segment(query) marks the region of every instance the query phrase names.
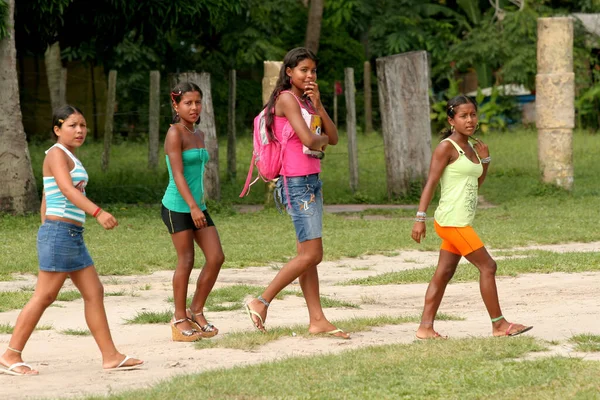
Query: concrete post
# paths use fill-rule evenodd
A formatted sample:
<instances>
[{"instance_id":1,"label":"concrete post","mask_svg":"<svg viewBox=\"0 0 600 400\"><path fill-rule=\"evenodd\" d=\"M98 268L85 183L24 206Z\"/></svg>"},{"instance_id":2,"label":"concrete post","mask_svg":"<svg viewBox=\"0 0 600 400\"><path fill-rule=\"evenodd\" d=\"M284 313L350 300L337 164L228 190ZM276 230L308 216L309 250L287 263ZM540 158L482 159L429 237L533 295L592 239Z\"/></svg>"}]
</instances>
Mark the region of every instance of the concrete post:
<instances>
[{"instance_id":1,"label":"concrete post","mask_svg":"<svg viewBox=\"0 0 600 400\"><path fill-rule=\"evenodd\" d=\"M262 95L263 105L266 105L273 90L274 90L279 74L281 67L283 63L279 61L264 61L264 74L262 82Z\"/></svg>"},{"instance_id":2,"label":"concrete post","mask_svg":"<svg viewBox=\"0 0 600 400\"><path fill-rule=\"evenodd\" d=\"M573 20L569 17L538 18L537 64L538 72L536 76L536 126L538 130L538 159L543 181L569 190L573 189L573 152L572 135L575 119L574 105L575 81L573 70Z\"/></svg>"}]
</instances>

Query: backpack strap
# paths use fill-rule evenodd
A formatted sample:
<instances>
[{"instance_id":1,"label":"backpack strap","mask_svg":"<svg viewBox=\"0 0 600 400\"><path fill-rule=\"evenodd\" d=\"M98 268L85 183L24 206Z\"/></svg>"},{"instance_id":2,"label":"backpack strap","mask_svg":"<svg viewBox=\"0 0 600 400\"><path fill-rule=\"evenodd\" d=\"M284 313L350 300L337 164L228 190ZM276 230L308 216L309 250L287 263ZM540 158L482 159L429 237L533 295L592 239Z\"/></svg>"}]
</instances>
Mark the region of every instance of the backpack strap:
<instances>
[{"instance_id":1,"label":"backpack strap","mask_svg":"<svg viewBox=\"0 0 600 400\"><path fill-rule=\"evenodd\" d=\"M239 196L241 198L249 194L250 188L253 184L257 182L260 177L260 175L258 175L253 181L252 179L254 166L255 164L256 155L253 152L252 159L250 165L248 174L242 191Z\"/></svg>"}]
</instances>

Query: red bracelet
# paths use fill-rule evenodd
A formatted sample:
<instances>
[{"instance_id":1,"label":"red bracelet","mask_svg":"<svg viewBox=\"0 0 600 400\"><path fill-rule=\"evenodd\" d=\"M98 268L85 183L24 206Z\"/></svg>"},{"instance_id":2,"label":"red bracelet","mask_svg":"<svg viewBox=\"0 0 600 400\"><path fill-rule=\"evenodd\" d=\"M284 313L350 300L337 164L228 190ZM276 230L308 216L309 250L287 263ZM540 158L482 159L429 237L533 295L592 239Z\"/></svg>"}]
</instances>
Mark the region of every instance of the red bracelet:
<instances>
[{"instance_id":1,"label":"red bracelet","mask_svg":"<svg viewBox=\"0 0 600 400\"><path fill-rule=\"evenodd\" d=\"M96 218L102 210L100 207L98 207L93 214L93 217Z\"/></svg>"}]
</instances>

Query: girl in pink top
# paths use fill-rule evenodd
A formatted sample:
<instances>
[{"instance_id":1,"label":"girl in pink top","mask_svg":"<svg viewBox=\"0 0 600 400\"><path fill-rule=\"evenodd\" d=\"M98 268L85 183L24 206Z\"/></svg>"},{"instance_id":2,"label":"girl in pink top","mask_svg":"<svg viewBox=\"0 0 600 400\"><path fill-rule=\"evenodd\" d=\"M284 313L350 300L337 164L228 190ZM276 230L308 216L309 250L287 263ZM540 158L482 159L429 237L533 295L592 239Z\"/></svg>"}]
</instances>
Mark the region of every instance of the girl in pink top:
<instances>
[{"instance_id":1,"label":"girl in pink top","mask_svg":"<svg viewBox=\"0 0 600 400\"><path fill-rule=\"evenodd\" d=\"M294 280L298 278L305 298L309 313L309 325L308 330L310 334L325 334L344 339L349 339L350 335L337 328L325 318L320 301L317 265L321 262L323 254L322 237L322 216L323 210L322 183L319 177L320 169L320 160L327 145L335 145L338 141L337 129L321 103L316 73L317 61L316 57L310 50L303 48L296 48L286 53L276 86L266 106L266 119L267 131L270 136L281 141L283 131L292 128L294 132L285 146L281 175L277 182L276 196L285 206L294 223L297 239L297 255L284 266L261 295L246 304L246 310L255 327L264 332L267 309L276 295Z\"/></svg>"}]
</instances>

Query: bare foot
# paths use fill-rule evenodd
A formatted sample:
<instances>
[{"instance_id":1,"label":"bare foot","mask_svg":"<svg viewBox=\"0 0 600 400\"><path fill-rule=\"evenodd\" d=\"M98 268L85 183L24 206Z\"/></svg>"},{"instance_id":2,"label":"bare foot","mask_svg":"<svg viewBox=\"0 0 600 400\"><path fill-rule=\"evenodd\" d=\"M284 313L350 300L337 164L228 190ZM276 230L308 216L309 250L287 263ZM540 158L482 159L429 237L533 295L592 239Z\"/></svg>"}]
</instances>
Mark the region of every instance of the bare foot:
<instances>
[{"instance_id":1,"label":"bare foot","mask_svg":"<svg viewBox=\"0 0 600 400\"><path fill-rule=\"evenodd\" d=\"M511 323L503 319L504 320L499 321L493 325L493 336L497 337L508 336L516 336L531 330L534 326L526 326L521 324Z\"/></svg>"},{"instance_id":2,"label":"bare foot","mask_svg":"<svg viewBox=\"0 0 600 400\"><path fill-rule=\"evenodd\" d=\"M250 317L255 327L262 332L266 332L264 325L266 320L267 312L267 307L263 303L256 299L254 299L246 304L247 307L250 311ZM260 317L260 318L256 315L251 312L257 313Z\"/></svg>"},{"instance_id":3,"label":"bare foot","mask_svg":"<svg viewBox=\"0 0 600 400\"><path fill-rule=\"evenodd\" d=\"M175 325L178 330L181 331L188 331L196 328L196 326L188 319L187 315L182 319L186 319L185 320ZM173 320L177 320L181 319L176 316L174 316Z\"/></svg>"},{"instance_id":4,"label":"bare foot","mask_svg":"<svg viewBox=\"0 0 600 400\"><path fill-rule=\"evenodd\" d=\"M16 363L22 363L23 361L20 354L10 355L4 354L0 359L0 364L3 369L8 369L12 365ZM38 375L39 371L26 366L20 366L10 370L18 374L27 375Z\"/></svg>"},{"instance_id":5,"label":"bare foot","mask_svg":"<svg viewBox=\"0 0 600 400\"><path fill-rule=\"evenodd\" d=\"M343 339L350 339L350 334L342 330L337 328L327 320L316 322L312 322L309 326L308 330L310 335L317 335L324 334Z\"/></svg>"},{"instance_id":6,"label":"bare foot","mask_svg":"<svg viewBox=\"0 0 600 400\"><path fill-rule=\"evenodd\" d=\"M427 326L420 325L416 333L416 338L419 339L446 339L449 337L447 336L443 336L441 335L433 329L433 325L425 325Z\"/></svg>"},{"instance_id":7,"label":"bare foot","mask_svg":"<svg viewBox=\"0 0 600 400\"><path fill-rule=\"evenodd\" d=\"M110 357L103 360L103 369L130 369L133 367L140 366L144 363L142 360L131 358L126 359L126 355L120 353L116 353L115 355Z\"/></svg>"},{"instance_id":8,"label":"bare foot","mask_svg":"<svg viewBox=\"0 0 600 400\"><path fill-rule=\"evenodd\" d=\"M208 338L212 337L218 334L219 330L213 325L208 322L202 312L196 313L189 309L185 312L187 313L187 317L191 320L193 325L195 329L198 329L202 336Z\"/></svg>"}]
</instances>

